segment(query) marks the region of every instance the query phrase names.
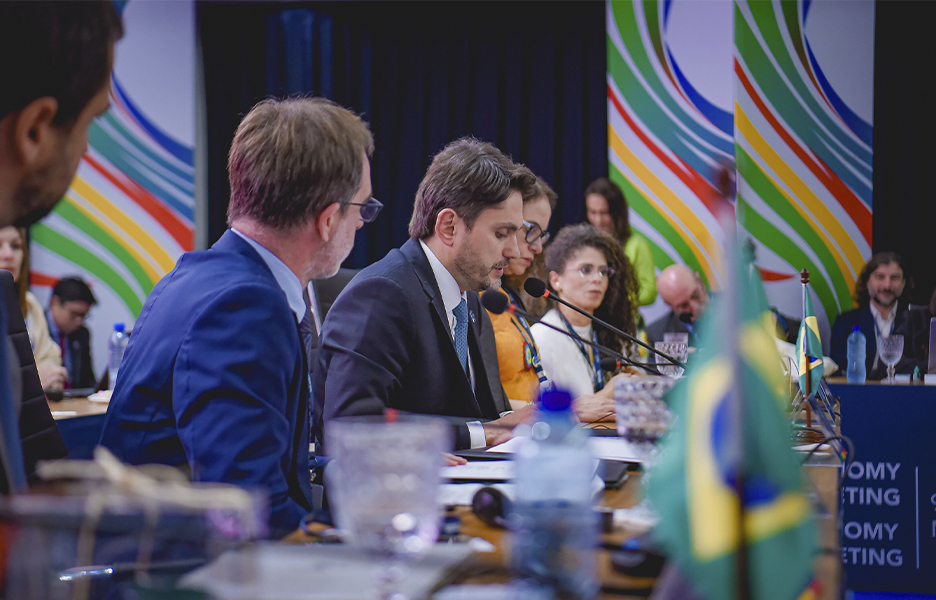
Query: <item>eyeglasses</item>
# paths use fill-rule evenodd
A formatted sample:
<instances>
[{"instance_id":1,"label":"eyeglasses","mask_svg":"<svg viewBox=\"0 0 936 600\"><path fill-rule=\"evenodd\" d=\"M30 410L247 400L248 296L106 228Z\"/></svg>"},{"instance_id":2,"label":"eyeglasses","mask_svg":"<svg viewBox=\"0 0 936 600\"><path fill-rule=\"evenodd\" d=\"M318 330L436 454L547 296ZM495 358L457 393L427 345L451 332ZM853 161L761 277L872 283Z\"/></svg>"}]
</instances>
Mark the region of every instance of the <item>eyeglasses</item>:
<instances>
[{"instance_id":1,"label":"eyeglasses","mask_svg":"<svg viewBox=\"0 0 936 600\"><path fill-rule=\"evenodd\" d=\"M582 277L587 279L588 278L597 271L598 276L601 278L609 278L614 276L615 270L606 266L595 267L594 265L589 264L585 264L578 269Z\"/></svg>"},{"instance_id":2,"label":"eyeglasses","mask_svg":"<svg viewBox=\"0 0 936 600\"><path fill-rule=\"evenodd\" d=\"M526 242L532 244L538 240L542 240L542 244L546 244L550 238L550 233L544 231L540 225L523 220L523 225L528 229L525 238Z\"/></svg>"},{"instance_id":3,"label":"eyeglasses","mask_svg":"<svg viewBox=\"0 0 936 600\"><path fill-rule=\"evenodd\" d=\"M360 206L360 218L366 223L372 222L377 216L384 205L380 201L373 197L372 197L362 203L349 202L348 205Z\"/></svg>"}]
</instances>

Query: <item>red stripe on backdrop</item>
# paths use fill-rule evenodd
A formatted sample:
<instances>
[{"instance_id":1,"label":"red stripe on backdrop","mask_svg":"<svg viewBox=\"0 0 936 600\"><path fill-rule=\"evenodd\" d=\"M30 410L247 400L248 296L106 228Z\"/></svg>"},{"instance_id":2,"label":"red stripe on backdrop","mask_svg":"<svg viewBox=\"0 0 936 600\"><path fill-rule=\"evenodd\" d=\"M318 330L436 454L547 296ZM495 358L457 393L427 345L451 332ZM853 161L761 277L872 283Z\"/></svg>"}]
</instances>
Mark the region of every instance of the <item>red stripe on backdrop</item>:
<instances>
[{"instance_id":1,"label":"red stripe on backdrop","mask_svg":"<svg viewBox=\"0 0 936 600\"><path fill-rule=\"evenodd\" d=\"M129 178L115 176L89 154L85 154L82 159L86 162L134 201L159 223L176 241L184 251L193 250L193 232L161 202L147 190Z\"/></svg>"},{"instance_id":2,"label":"red stripe on backdrop","mask_svg":"<svg viewBox=\"0 0 936 600\"><path fill-rule=\"evenodd\" d=\"M737 60L735 60L735 71L743 86L762 114L781 137L797 156L833 195L850 216L869 245L871 244L871 229L872 217L870 209L837 177L819 157L812 158L793 138L781 125L762 100L757 94Z\"/></svg>"},{"instance_id":3,"label":"red stripe on backdrop","mask_svg":"<svg viewBox=\"0 0 936 600\"><path fill-rule=\"evenodd\" d=\"M788 280L793 278L797 275L780 273L775 271L756 267L763 282L772 282Z\"/></svg>"},{"instance_id":4,"label":"red stripe on backdrop","mask_svg":"<svg viewBox=\"0 0 936 600\"><path fill-rule=\"evenodd\" d=\"M699 198L710 212L717 216L717 200L720 196L710 182L676 156L676 162L654 144L636 123L630 117L618 100L609 84L607 88L607 94L618 112L640 139L653 153L663 163Z\"/></svg>"},{"instance_id":5,"label":"red stripe on backdrop","mask_svg":"<svg viewBox=\"0 0 936 600\"><path fill-rule=\"evenodd\" d=\"M54 276L34 271L30 273L30 278L29 280L30 286L47 287L53 287L59 282L59 277Z\"/></svg>"}]
</instances>

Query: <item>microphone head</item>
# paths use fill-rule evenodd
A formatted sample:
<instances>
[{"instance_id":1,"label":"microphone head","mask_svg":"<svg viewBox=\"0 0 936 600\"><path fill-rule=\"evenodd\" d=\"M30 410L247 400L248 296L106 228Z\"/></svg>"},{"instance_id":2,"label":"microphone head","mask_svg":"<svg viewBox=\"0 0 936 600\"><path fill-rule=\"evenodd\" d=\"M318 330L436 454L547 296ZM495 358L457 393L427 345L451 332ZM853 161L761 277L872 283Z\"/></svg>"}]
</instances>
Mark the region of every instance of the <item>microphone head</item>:
<instances>
[{"instance_id":1,"label":"microphone head","mask_svg":"<svg viewBox=\"0 0 936 600\"><path fill-rule=\"evenodd\" d=\"M481 296L481 302L485 309L494 314L501 314L506 311L510 303L508 296L496 290L490 289L484 292Z\"/></svg>"},{"instance_id":2,"label":"microphone head","mask_svg":"<svg viewBox=\"0 0 936 600\"><path fill-rule=\"evenodd\" d=\"M678 315L679 320L684 323L691 324L694 322L694 315L690 312L685 312Z\"/></svg>"},{"instance_id":3,"label":"microphone head","mask_svg":"<svg viewBox=\"0 0 936 600\"><path fill-rule=\"evenodd\" d=\"M525 291L531 296L535 298L542 297L547 291L546 283L542 280L534 277L530 277L525 281L523 286Z\"/></svg>"},{"instance_id":4,"label":"microphone head","mask_svg":"<svg viewBox=\"0 0 936 600\"><path fill-rule=\"evenodd\" d=\"M613 371L622 366L623 366L620 360L616 358L612 357L603 357L601 360L601 366L602 370L609 371Z\"/></svg>"}]
</instances>

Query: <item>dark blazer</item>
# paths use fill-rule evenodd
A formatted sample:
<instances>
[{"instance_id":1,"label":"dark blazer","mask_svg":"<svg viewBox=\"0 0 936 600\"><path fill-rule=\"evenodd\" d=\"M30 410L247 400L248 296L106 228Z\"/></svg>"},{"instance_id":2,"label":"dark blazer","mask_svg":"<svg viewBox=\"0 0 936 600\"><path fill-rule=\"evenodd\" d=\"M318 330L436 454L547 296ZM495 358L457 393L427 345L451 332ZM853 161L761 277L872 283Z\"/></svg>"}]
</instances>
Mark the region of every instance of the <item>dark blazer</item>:
<instances>
[{"instance_id":1,"label":"dark blazer","mask_svg":"<svg viewBox=\"0 0 936 600\"><path fill-rule=\"evenodd\" d=\"M646 331L648 342L651 346L657 341L664 342L664 334L669 332L688 333L687 327L681 322L676 314L671 310L664 316L647 326Z\"/></svg>"},{"instance_id":2,"label":"dark blazer","mask_svg":"<svg viewBox=\"0 0 936 600\"><path fill-rule=\"evenodd\" d=\"M90 332L85 326L81 326L66 338L66 349L70 356L69 385L73 388L89 388L94 387L97 381L93 368L90 347ZM51 320L51 315L47 315L47 319Z\"/></svg>"},{"instance_id":3,"label":"dark blazer","mask_svg":"<svg viewBox=\"0 0 936 600\"><path fill-rule=\"evenodd\" d=\"M276 536L293 530L311 509L310 476L308 465L308 367L296 320L284 293L260 256L234 232L228 230L209 251L187 252L151 292L134 327L108 410L101 443L129 464L161 463L190 469L194 480L231 483L247 487L265 487L270 493L272 531Z\"/></svg>"},{"instance_id":4,"label":"dark blazer","mask_svg":"<svg viewBox=\"0 0 936 600\"><path fill-rule=\"evenodd\" d=\"M456 448L461 449L471 446L466 421L496 419L505 407L503 391L496 378L497 396L492 390L492 381L488 374L489 364L480 346L482 326L488 318L475 292L468 293L468 305L472 317L469 329L469 348L475 379L475 391L463 370L453 343L440 291L429 262L419 243L410 239L399 249L393 250L383 259L363 270L351 281L334 303L323 325L318 360L313 379L316 414L324 416L325 423L335 417L347 415L381 414L387 406L409 412L444 416L453 424Z\"/></svg>"},{"instance_id":5,"label":"dark blazer","mask_svg":"<svg viewBox=\"0 0 936 600\"><path fill-rule=\"evenodd\" d=\"M877 349L877 339L874 318L868 305L854 310L841 313L835 320L832 328L830 357L841 367L840 374L844 374L847 366L847 338L852 331L854 325L858 325L866 338L866 361L867 379L872 380L879 380L886 376L886 365L881 361L876 369L872 369ZM896 373L911 373L913 368L912 361L908 360L908 344L909 340L905 339L904 355L894 368ZM908 311L898 306L895 321L894 332L898 334L903 327L908 315Z\"/></svg>"},{"instance_id":6,"label":"dark blazer","mask_svg":"<svg viewBox=\"0 0 936 600\"><path fill-rule=\"evenodd\" d=\"M906 318L900 327L895 327L895 333L904 335L905 341L904 356L912 372L912 367L919 367L922 374L928 371L930 321L933 316L927 307L918 307L909 309Z\"/></svg>"},{"instance_id":7,"label":"dark blazer","mask_svg":"<svg viewBox=\"0 0 936 600\"><path fill-rule=\"evenodd\" d=\"M317 305L317 312L319 319L323 322L335 300L344 288L360 270L341 268L333 277L313 280L313 284ZM317 361L319 332L315 331L312 347L310 351L310 366L314 367Z\"/></svg>"},{"instance_id":8,"label":"dark blazer","mask_svg":"<svg viewBox=\"0 0 936 600\"><path fill-rule=\"evenodd\" d=\"M8 271L0 270L0 281L6 309L6 330L15 352L15 356L7 357L17 365L21 386L10 386L20 390L20 397L13 400L20 402L19 428L26 474L28 480L35 480L35 465L40 460L52 460L67 457L68 452L51 412L40 382L33 354L12 276Z\"/></svg>"}]
</instances>

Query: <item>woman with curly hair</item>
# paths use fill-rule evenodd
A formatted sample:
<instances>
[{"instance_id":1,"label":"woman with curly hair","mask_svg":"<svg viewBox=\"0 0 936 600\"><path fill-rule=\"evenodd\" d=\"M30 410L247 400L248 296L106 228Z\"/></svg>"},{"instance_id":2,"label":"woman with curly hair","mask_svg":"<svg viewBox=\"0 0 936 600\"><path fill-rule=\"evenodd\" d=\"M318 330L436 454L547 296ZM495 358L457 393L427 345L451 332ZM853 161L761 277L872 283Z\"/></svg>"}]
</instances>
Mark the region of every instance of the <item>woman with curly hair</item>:
<instances>
[{"instance_id":1,"label":"woman with curly hair","mask_svg":"<svg viewBox=\"0 0 936 600\"><path fill-rule=\"evenodd\" d=\"M630 334L636 330L634 305L637 297L637 285L633 269L616 239L588 224L564 226L546 251L545 263L550 290L560 298ZM589 346L540 324L532 326L533 337L538 347L545 374L556 387L569 391L573 397L597 393L611 397L613 391L601 369L601 353ZM630 354L636 350L629 341L626 345L613 333L602 328L593 328L591 319L559 304L545 315L542 321L600 345Z\"/></svg>"},{"instance_id":2,"label":"woman with curly hair","mask_svg":"<svg viewBox=\"0 0 936 600\"><path fill-rule=\"evenodd\" d=\"M623 247L624 253L633 266L639 289L638 306L646 306L654 303L657 297L656 276L651 248L648 240L640 234L631 230L629 223L628 203L620 187L609 179L602 177L592 182L585 191L586 215L588 222L603 231L615 237Z\"/></svg>"}]
</instances>

